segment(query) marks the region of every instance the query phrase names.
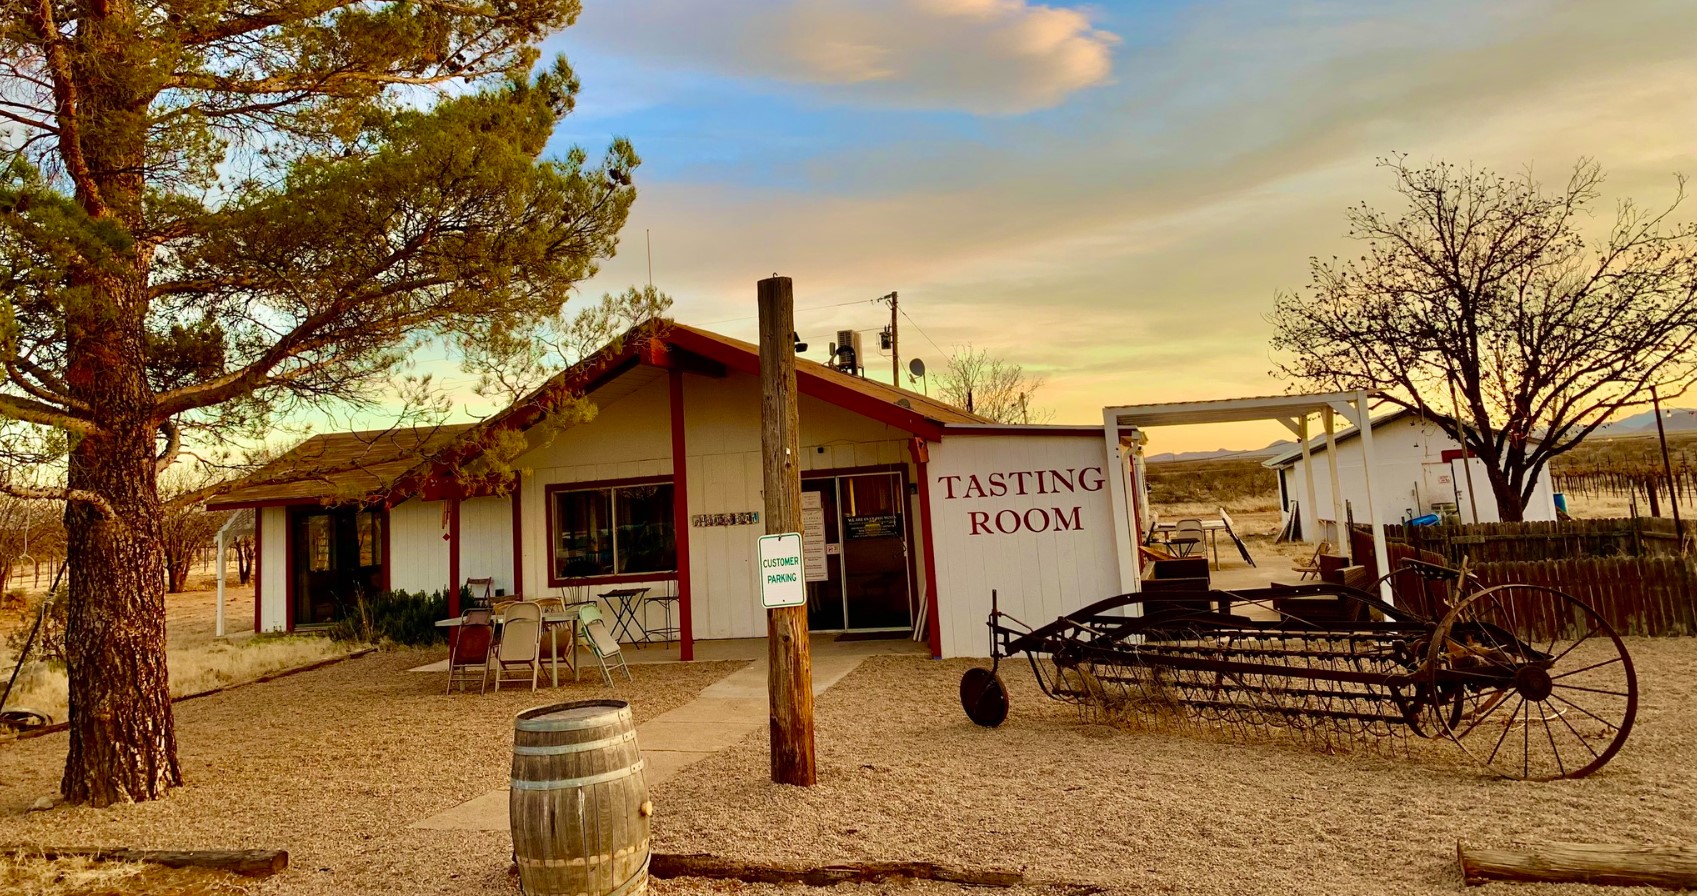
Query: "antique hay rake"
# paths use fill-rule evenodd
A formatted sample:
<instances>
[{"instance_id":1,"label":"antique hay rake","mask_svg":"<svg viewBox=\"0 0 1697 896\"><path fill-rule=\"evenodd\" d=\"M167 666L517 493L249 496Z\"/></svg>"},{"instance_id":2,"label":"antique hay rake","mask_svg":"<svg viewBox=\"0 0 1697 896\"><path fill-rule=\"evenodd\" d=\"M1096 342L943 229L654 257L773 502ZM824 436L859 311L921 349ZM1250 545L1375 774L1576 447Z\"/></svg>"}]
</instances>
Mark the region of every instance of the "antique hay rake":
<instances>
[{"instance_id":1,"label":"antique hay rake","mask_svg":"<svg viewBox=\"0 0 1697 896\"><path fill-rule=\"evenodd\" d=\"M993 666L968 670L961 683L961 701L970 719L989 728L1003 723L1009 696L997 672L1002 659L1024 653L1046 695L1078 706L1086 716L1146 725L1217 728L1242 736L1279 731L1334 748L1377 743L1412 734L1422 738L1448 737L1482 765L1505 777L1532 780L1585 777L1618 753L1635 720L1638 690L1632 661L1616 632L1592 607L1560 591L1526 584L1483 587L1463 571L1407 559L1390 577L1395 607L1366 590L1331 584L1186 594L1140 593L1107 598L1032 630L999 610L993 592L989 621Z\"/></svg>"}]
</instances>

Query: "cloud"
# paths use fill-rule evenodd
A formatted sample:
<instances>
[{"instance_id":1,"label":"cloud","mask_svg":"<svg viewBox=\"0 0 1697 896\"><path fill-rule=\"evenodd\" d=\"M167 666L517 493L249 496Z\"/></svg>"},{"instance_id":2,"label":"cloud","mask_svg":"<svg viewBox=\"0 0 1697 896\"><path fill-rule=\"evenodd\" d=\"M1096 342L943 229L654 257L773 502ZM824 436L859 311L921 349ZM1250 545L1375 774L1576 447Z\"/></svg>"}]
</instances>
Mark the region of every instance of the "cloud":
<instances>
[{"instance_id":1,"label":"cloud","mask_svg":"<svg viewBox=\"0 0 1697 896\"><path fill-rule=\"evenodd\" d=\"M587 45L608 46L664 64L680 64L823 91L836 101L906 108L964 111L984 115L1016 114L1059 105L1075 92L1110 81L1116 36L1094 26L1086 12L1013 0L728 0L711 3L688 0L663 0L645 3L631 2L587 13L573 37Z\"/></svg>"},{"instance_id":2,"label":"cloud","mask_svg":"<svg viewBox=\"0 0 1697 896\"><path fill-rule=\"evenodd\" d=\"M1394 151L1514 172L1527 163L1550 181L1581 155L1596 156L1612 174L1605 193L1654 205L1671 197L1673 171L1697 173L1691 123L1697 120L1697 65L1684 40L1697 25L1697 5L1653 2L1608 4L1544 0L1485 5L1447 0L1433 9L1349 2L1329 5L1324 16L1297 14L1314 3L1262 7L1247 0L1167 20L1168 34L1118 18L1109 25L1139 45L1116 62L1111 83L1036 117L972 120L774 101L762 86L693 117L693 96L634 124L636 144L655 160L674 153L690 161L682 175L646 180L620 255L587 294L644 280L643 231L653 228L655 283L677 297L679 318L743 337L754 336L754 282L775 271L795 277L802 338L823 347L837 328L871 328L888 321L868 300L896 288L902 295L902 354L938 367L946 350L970 341L1049 375L1040 399L1063 422L1091 422L1106 404L1278 393L1286 386L1269 378L1266 313L1276 291L1304 285L1308 256L1361 251L1344 237L1343 208L1361 200L1386 208L1396 201L1373 158ZM804 67L784 61L789 82L866 97L889 87L891 59L846 48ZM1265 442L1284 434L1275 427L1240 439L1222 430L1160 431L1160 451ZM866 1L871 10L901 9L1004 24L1007 5ZM825 32L852 46L880 46L846 25ZM797 9L850 7L797 2L773 21L792 28ZM697 42L713 43L736 29L720 22ZM723 0L730 7L744 23L753 0ZM763 114L720 121L714 116L732 107Z\"/></svg>"}]
</instances>

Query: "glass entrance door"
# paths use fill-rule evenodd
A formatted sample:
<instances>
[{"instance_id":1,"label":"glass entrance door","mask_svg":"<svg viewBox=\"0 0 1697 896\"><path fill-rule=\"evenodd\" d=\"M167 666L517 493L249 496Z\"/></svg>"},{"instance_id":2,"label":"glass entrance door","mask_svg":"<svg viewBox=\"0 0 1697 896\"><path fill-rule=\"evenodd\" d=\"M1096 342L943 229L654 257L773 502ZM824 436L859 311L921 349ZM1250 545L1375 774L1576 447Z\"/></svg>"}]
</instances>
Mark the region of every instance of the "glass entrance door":
<instances>
[{"instance_id":1,"label":"glass entrance door","mask_svg":"<svg viewBox=\"0 0 1697 896\"><path fill-rule=\"evenodd\" d=\"M809 628L817 630L911 629L913 623L912 588L907 549L907 520L905 494L901 473L882 472L807 479L803 481L804 505L816 500L821 506L826 579L809 583Z\"/></svg>"}]
</instances>

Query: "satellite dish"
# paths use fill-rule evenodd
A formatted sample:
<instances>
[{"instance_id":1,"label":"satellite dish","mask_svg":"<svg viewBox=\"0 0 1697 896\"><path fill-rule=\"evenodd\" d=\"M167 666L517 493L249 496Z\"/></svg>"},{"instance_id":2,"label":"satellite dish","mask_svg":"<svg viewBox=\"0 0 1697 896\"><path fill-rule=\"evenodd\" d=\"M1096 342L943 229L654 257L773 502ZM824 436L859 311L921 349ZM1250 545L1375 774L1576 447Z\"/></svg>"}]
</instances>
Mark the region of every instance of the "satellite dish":
<instances>
[{"instance_id":1,"label":"satellite dish","mask_svg":"<svg viewBox=\"0 0 1697 896\"><path fill-rule=\"evenodd\" d=\"M909 365L910 375L916 378L924 377L926 372L926 367L923 361L918 358L913 358Z\"/></svg>"}]
</instances>

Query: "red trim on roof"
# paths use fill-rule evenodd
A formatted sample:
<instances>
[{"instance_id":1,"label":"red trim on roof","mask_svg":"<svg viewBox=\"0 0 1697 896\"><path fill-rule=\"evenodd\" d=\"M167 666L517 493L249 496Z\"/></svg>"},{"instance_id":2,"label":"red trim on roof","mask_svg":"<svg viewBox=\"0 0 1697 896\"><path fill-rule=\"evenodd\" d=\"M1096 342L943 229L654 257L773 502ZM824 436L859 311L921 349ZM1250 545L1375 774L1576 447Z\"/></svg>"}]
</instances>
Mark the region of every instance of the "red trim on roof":
<instances>
[{"instance_id":1,"label":"red trim on roof","mask_svg":"<svg viewBox=\"0 0 1697 896\"><path fill-rule=\"evenodd\" d=\"M1075 427L1039 425L1024 426L1016 424L1001 425L948 424L943 427L945 435L974 436L1036 436L1087 437L1101 439L1104 435L1104 427L1079 426Z\"/></svg>"},{"instance_id":2,"label":"red trim on roof","mask_svg":"<svg viewBox=\"0 0 1697 896\"><path fill-rule=\"evenodd\" d=\"M934 441L943 439L943 425L917 412L847 387L821 376L804 364L797 364L797 383L801 393ZM674 327L666 332L664 339L687 350L723 364L729 369L759 377L759 359L758 354L727 343L705 337L686 327Z\"/></svg>"}]
</instances>

